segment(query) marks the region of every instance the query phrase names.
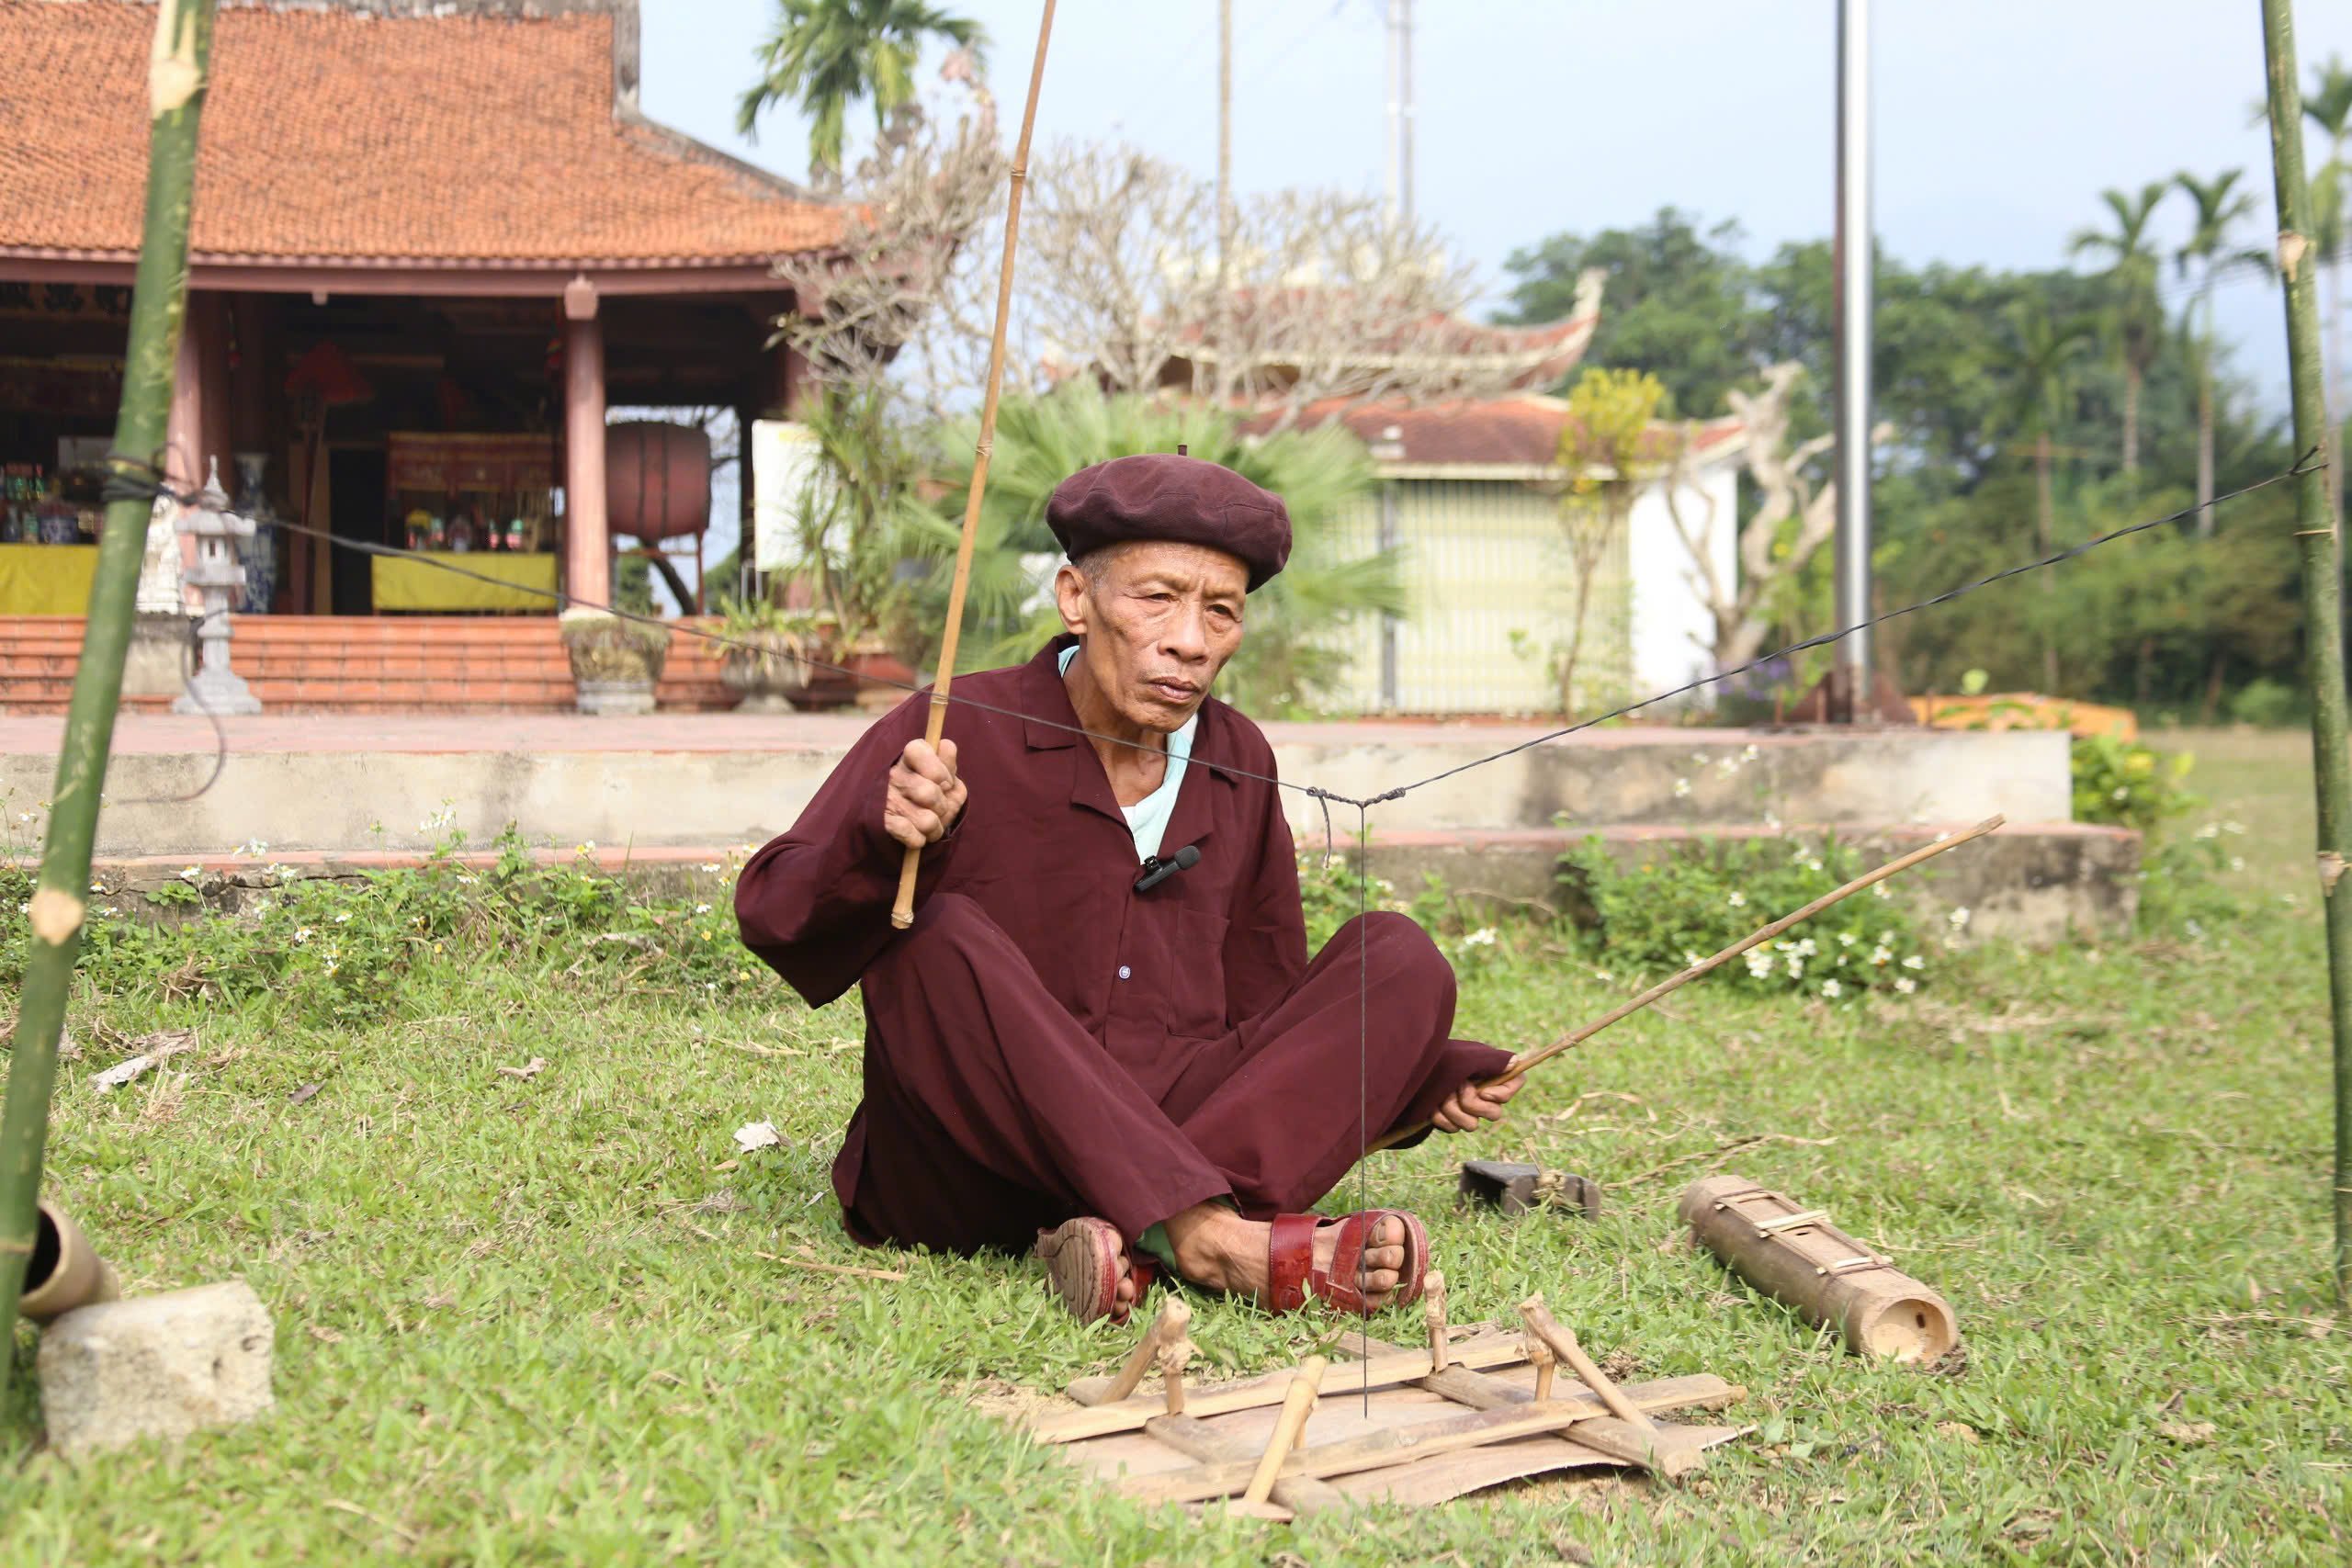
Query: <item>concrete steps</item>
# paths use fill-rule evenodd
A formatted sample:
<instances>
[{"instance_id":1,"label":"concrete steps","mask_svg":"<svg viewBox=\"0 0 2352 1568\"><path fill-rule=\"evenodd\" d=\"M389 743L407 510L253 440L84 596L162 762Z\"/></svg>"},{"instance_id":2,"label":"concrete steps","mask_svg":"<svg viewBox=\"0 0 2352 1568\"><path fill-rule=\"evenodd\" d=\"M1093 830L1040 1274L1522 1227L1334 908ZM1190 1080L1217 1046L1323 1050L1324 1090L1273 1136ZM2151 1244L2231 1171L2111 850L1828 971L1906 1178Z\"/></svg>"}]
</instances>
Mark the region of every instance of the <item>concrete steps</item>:
<instances>
[{"instance_id":1,"label":"concrete steps","mask_svg":"<svg viewBox=\"0 0 2352 1568\"><path fill-rule=\"evenodd\" d=\"M267 711L297 713L564 713L573 710L575 693L569 664L552 618L254 616L236 619L232 660ZM0 617L0 714L30 715L63 712L79 657L84 624L80 617ZM718 682L718 648L694 637L674 635L656 700L667 710L692 712L724 710L736 700ZM168 707L170 696L126 698L130 711L158 711Z\"/></svg>"}]
</instances>

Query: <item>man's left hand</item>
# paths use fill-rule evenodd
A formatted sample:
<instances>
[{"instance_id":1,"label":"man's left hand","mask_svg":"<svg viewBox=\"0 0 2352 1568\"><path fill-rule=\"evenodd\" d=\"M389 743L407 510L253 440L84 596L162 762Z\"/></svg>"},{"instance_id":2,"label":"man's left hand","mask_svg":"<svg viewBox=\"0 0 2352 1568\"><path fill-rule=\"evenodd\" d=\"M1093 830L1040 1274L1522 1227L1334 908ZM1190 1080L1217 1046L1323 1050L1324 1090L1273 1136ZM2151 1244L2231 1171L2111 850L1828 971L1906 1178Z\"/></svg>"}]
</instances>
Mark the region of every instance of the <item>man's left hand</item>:
<instances>
[{"instance_id":1,"label":"man's left hand","mask_svg":"<svg viewBox=\"0 0 2352 1568\"><path fill-rule=\"evenodd\" d=\"M1443 1101L1432 1117L1432 1125L1439 1130L1453 1133L1467 1131L1481 1122L1500 1120L1509 1100L1518 1092L1525 1080L1522 1077L1491 1084L1466 1083Z\"/></svg>"}]
</instances>

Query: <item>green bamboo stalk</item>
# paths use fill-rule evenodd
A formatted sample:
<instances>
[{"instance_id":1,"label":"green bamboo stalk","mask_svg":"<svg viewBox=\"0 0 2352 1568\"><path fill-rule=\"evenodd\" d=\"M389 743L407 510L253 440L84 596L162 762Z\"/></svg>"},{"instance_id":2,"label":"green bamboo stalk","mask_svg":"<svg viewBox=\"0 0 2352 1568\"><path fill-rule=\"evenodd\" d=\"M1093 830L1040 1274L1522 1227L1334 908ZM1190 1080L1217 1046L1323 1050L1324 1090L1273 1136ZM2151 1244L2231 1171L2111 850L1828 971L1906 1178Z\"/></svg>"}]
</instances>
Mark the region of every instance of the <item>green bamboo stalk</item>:
<instances>
[{"instance_id":1,"label":"green bamboo stalk","mask_svg":"<svg viewBox=\"0 0 2352 1568\"><path fill-rule=\"evenodd\" d=\"M2337 897L2352 841L2352 759L2346 751L2346 701L2340 593L2340 541L2332 525L2328 491L2336 476L2316 463L2297 479L2297 533L2302 569L2307 678L2312 696L2318 872L2326 910L2335 1067L2334 1287L2340 1309L2352 1310L2352 888ZM2325 453L2326 439L2314 275L2319 262L2304 164L2301 105L2290 0L2262 0L2268 110L2279 227L2278 257L2284 288L2296 449Z\"/></svg>"},{"instance_id":2,"label":"green bamboo stalk","mask_svg":"<svg viewBox=\"0 0 2352 1568\"><path fill-rule=\"evenodd\" d=\"M13 1367L17 1302L32 1246L58 1045L85 909L94 840L152 507L146 500L125 499L108 504L79 661L65 724L38 886L29 908L33 940L21 995L0 1122L0 1398L5 1398ZM198 123L207 82L215 0L160 0L149 75L151 130L150 168L114 453L133 462L158 459L165 445L175 359L187 310L188 237Z\"/></svg>"}]
</instances>

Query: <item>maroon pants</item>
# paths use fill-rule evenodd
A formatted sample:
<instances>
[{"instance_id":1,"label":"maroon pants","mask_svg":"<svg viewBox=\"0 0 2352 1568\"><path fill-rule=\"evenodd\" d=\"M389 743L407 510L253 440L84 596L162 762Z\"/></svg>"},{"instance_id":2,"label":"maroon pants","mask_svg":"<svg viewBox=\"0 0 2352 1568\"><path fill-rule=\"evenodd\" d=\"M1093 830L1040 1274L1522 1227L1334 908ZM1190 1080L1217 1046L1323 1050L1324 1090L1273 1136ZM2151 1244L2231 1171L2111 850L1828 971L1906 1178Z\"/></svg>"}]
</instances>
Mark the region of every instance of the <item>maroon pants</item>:
<instances>
[{"instance_id":1,"label":"maroon pants","mask_svg":"<svg viewBox=\"0 0 2352 1568\"><path fill-rule=\"evenodd\" d=\"M1356 1161L1364 1138L1423 1119L1463 1081L1499 1071L1507 1054L1449 1037L1456 994L1451 967L1421 929L1399 914L1372 913L1341 928L1279 1004L1215 1041L1170 1041L1170 1061L1122 1065L1050 995L1025 957L973 900L941 893L865 974L865 1097L833 1171L853 1235L956 1252L1026 1248L1038 1231L1080 1214L1102 1215L1130 1238L1193 1204L1227 1195L1253 1218L1304 1209L1333 1189Z\"/></svg>"}]
</instances>

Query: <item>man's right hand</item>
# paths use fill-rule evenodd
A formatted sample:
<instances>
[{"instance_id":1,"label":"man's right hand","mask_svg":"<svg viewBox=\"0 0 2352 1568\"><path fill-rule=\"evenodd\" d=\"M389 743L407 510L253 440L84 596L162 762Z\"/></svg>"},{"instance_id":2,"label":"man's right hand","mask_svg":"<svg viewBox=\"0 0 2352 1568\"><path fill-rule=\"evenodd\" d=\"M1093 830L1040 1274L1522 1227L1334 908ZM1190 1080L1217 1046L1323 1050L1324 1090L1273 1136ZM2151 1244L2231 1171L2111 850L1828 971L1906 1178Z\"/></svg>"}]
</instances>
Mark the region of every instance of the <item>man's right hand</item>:
<instances>
[{"instance_id":1,"label":"man's right hand","mask_svg":"<svg viewBox=\"0 0 2352 1568\"><path fill-rule=\"evenodd\" d=\"M888 776L883 826L893 840L917 850L938 841L950 830L967 802L967 787L956 773L956 748L955 741L944 739L936 750L922 739L910 739Z\"/></svg>"}]
</instances>

